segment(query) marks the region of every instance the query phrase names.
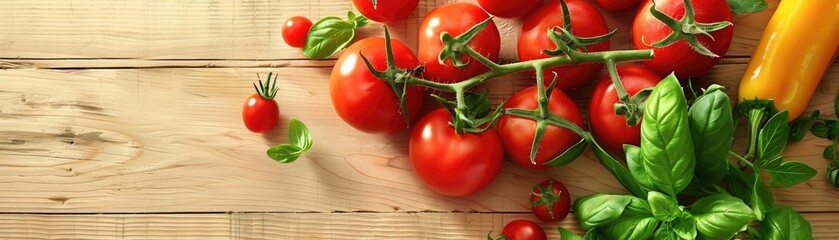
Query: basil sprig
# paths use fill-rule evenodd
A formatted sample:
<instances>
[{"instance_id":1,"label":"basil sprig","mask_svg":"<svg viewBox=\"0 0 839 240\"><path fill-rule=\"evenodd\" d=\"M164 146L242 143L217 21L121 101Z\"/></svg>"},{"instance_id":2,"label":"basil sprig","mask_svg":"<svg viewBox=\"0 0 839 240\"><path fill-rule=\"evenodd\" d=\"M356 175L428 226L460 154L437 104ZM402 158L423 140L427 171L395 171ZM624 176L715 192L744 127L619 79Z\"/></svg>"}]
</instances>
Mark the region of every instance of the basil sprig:
<instances>
[{"instance_id":1,"label":"basil sprig","mask_svg":"<svg viewBox=\"0 0 839 240\"><path fill-rule=\"evenodd\" d=\"M299 156L308 151L312 146L312 137L307 127L300 121L296 119L292 119L289 123L289 128L288 132L289 142L288 144L280 144L267 150L267 155L272 159L280 163L290 163L299 158Z\"/></svg>"},{"instance_id":2,"label":"basil sprig","mask_svg":"<svg viewBox=\"0 0 839 240\"><path fill-rule=\"evenodd\" d=\"M303 49L303 54L309 58L320 59L326 58L343 49L354 39L357 28L365 26L368 22L367 18L361 15L357 15L352 12L348 12L348 19L344 20L338 17L331 16L321 19L312 26L308 33L305 45Z\"/></svg>"}]
</instances>

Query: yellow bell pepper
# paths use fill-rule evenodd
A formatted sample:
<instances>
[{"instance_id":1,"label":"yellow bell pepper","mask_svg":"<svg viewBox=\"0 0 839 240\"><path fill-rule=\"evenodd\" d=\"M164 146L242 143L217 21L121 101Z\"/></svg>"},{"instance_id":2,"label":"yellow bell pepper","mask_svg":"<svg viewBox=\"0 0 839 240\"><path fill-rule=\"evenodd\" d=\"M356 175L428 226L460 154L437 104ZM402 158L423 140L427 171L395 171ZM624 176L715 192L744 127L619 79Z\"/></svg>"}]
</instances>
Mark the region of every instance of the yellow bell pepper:
<instances>
[{"instance_id":1,"label":"yellow bell pepper","mask_svg":"<svg viewBox=\"0 0 839 240\"><path fill-rule=\"evenodd\" d=\"M755 53L752 58L741 81L738 100L743 101L757 99L773 99L775 106L778 110L788 110L790 114L790 119L794 119L803 113L822 77L838 53L839 43L839 0L783 0L767 25Z\"/></svg>"}]
</instances>

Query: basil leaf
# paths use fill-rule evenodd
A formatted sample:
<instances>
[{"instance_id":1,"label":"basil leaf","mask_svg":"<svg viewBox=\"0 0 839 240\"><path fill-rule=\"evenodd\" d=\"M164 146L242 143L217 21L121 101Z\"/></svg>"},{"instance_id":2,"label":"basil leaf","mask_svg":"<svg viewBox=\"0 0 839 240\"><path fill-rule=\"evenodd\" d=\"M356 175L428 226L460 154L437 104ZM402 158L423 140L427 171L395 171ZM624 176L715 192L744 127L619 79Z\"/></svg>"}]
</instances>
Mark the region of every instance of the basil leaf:
<instances>
[{"instance_id":1,"label":"basil leaf","mask_svg":"<svg viewBox=\"0 0 839 240\"><path fill-rule=\"evenodd\" d=\"M560 234L560 238L563 240L582 240L583 238L566 229L562 227L558 227L557 230L558 230Z\"/></svg>"},{"instance_id":2,"label":"basil leaf","mask_svg":"<svg viewBox=\"0 0 839 240\"><path fill-rule=\"evenodd\" d=\"M808 165L800 162L791 161L789 162L785 162L774 168L770 169L765 169L763 170L768 171L771 177L770 184L780 187L789 187L806 181L816 175L817 171Z\"/></svg>"},{"instance_id":3,"label":"basil leaf","mask_svg":"<svg viewBox=\"0 0 839 240\"><path fill-rule=\"evenodd\" d=\"M675 199L664 194L657 192L653 191L648 193L648 197L647 199L654 217L660 221L669 222L681 215L682 211L679 207Z\"/></svg>"},{"instance_id":4,"label":"basil leaf","mask_svg":"<svg viewBox=\"0 0 839 240\"><path fill-rule=\"evenodd\" d=\"M734 124L730 100L728 96L722 91L717 91L707 92L694 103L689 109L688 116L696 160L695 173L696 177L700 179L699 183L711 183L718 184L725 176L728 166L726 157L731 149L734 138Z\"/></svg>"},{"instance_id":5,"label":"basil leaf","mask_svg":"<svg viewBox=\"0 0 839 240\"><path fill-rule=\"evenodd\" d=\"M298 146L289 144L282 144L273 147L267 150L267 155L272 159L280 163L290 163L294 161L302 154L302 150Z\"/></svg>"},{"instance_id":6,"label":"basil leaf","mask_svg":"<svg viewBox=\"0 0 839 240\"><path fill-rule=\"evenodd\" d=\"M316 22L310 29L303 50L303 54L309 58L320 59L326 58L343 49L355 38L356 29L367 24L367 19L363 16L359 15L357 16L353 13L349 11L347 20L332 16L323 18Z\"/></svg>"},{"instance_id":7,"label":"basil leaf","mask_svg":"<svg viewBox=\"0 0 839 240\"><path fill-rule=\"evenodd\" d=\"M728 2L731 12L737 14L750 13L754 13L762 11L768 8L768 5L765 0L728 0Z\"/></svg>"},{"instance_id":8,"label":"basil leaf","mask_svg":"<svg viewBox=\"0 0 839 240\"><path fill-rule=\"evenodd\" d=\"M624 147L624 151L626 154L627 167L628 167L631 174L643 188L650 190L653 189L652 180L651 181L648 173L647 173L642 164L641 155L641 151L640 147L635 146L626 144Z\"/></svg>"},{"instance_id":9,"label":"basil leaf","mask_svg":"<svg viewBox=\"0 0 839 240\"><path fill-rule=\"evenodd\" d=\"M805 136L812 122L810 118L802 116L798 119L790 123L790 130L789 134L788 141L795 142L801 141Z\"/></svg>"},{"instance_id":10,"label":"basil leaf","mask_svg":"<svg viewBox=\"0 0 839 240\"><path fill-rule=\"evenodd\" d=\"M625 195L595 194L577 199L574 204L574 209L578 216L580 222L580 226L584 229L590 229L608 224L623 217L640 216L652 216L650 206L642 199L636 197Z\"/></svg>"},{"instance_id":11,"label":"basil leaf","mask_svg":"<svg viewBox=\"0 0 839 240\"><path fill-rule=\"evenodd\" d=\"M697 233L696 225L696 221L690 213L686 212L682 212L682 214L671 222L671 226L676 234L678 236L682 239L696 239Z\"/></svg>"},{"instance_id":12,"label":"basil leaf","mask_svg":"<svg viewBox=\"0 0 839 240\"><path fill-rule=\"evenodd\" d=\"M662 224L655 233L654 235L654 239L657 240L680 240L680 239L671 225L672 224L668 222Z\"/></svg>"},{"instance_id":13,"label":"basil leaf","mask_svg":"<svg viewBox=\"0 0 839 240\"><path fill-rule=\"evenodd\" d=\"M789 131L789 113L785 110L772 116L767 122L763 128L761 128L758 137L757 159L754 165L764 168L771 168L780 164L781 162L781 155L787 143Z\"/></svg>"},{"instance_id":14,"label":"basil leaf","mask_svg":"<svg viewBox=\"0 0 839 240\"><path fill-rule=\"evenodd\" d=\"M836 158L836 156L835 145L828 145L823 151L823 158L831 160Z\"/></svg>"},{"instance_id":15,"label":"basil leaf","mask_svg":"<svg viewBox=\"0 0 839 240\"><path fill-rule=\"evenodd\" d=\"M649 239L654 233L659 222L659 221L652 217L646 217L636 216L619 220L614 223L608 225L601 228L600 231L607 239L620 240Z\"/></svg>"},{"instance_id":16,"label":"basil leaf","mask_svg":"<svg viewBox=\"0 0 839 240\"><path fill-rule=\"evenodd\" d=\"M761 181L754 181L757 179L755 174L751 173L744 173L732 164L729 168L728 173L726 177L726 181L729 192L734 196L742 199L751 206L752 209L758 220L762 219L766 210L774 208L775 204L774 196L765 184Z\"/></svg>"},{"instance_id":17,"label":"basil leaf","mask_svg":"<svg viewBox=\"0 0 839 240\"><path fill-rule=\"evenodd\" d=\"M787 206L781 206L769 212L766 217L761 223L760 228L761 239L769 240L794 239L813 239L811 224L793 209Z\"/></svg>"},{"instance_id":18,"label":"basil leaf","mask_svg":"<svg viewBox=\"0 0 839 240\"><path fill-rule=\"evenodd\" d=\"M306 125L300 121L296 119L292 119L289 123L289 142L294 145L298 147L301 151L306 151L310 149L312 145L312 137Z\"/></svg>"},{"instance_id":19,"label":"basil leaf","mask_svg":"<svg viewBox=\"0 0 839 240\"><path fill-rule=\"evenodd\" d=\"M812 134L818 137L825 138L827 138L828 132L829 131L831 127L826 124L821 122L818 122L813 124L810 130Z\"/></svg>"},{"instance_id":20,"label":"basil leaf","mask_svg":"<svg viewBox=\"0 0 839 240\"><path fill-rule=\"evenodd\" d=\"M724 194L717 194L702 198L695 202L690 211L696 220L696 227L701 238L706 239L730 239L737 233L745 230L750 223L756 219L750 208L740 199Z\"/></svg>"},{"instance_id":21,"label":"basil leaf","mask_svg":"<svg viewBox=\"0 0 839 240\"><path fill-rule=\"evenodd\" d=\"M644 168L650 173L650 178L654 186L665 193L674 196L686 187L692 179L695 166L694 146L692 142L688 118L687 102L679 82L675 76L671 74L660 82L655 88L647 100L644 115L644 119L641 123L641 150Z\"/></svg>"}]
</instances>

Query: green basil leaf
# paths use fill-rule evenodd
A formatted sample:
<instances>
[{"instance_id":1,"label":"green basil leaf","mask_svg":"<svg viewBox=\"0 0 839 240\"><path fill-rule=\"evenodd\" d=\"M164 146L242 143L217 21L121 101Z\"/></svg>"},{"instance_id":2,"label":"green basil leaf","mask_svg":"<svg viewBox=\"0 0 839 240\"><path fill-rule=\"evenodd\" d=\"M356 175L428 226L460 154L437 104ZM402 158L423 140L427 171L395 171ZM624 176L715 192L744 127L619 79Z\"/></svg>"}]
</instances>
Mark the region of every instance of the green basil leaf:
<instances>
[{"instance_id":1,"label":"green basil leaf","mask_svg":"<svg viewBox=\"0 0 839 240\"><path fill-rule=\"evenodd\" d=\"M601 233L599 228L594 228L590 230L583 236L583 240L610 240Z\"/></svg>"},{"instance_id":2,"label":"green basil leaf","mask_svg":"<svg viewBox=\"0 0 839 240\"><path fill-rule=\"evenodd\" d=\"M760 228L761 239L768 240L797 239L813 239L811 224L793 209L787 206L781 206L769 212L766 217L761 223Z\"/></svg>"},{"instance_id":3,"label":"green basil leaf","mask_svg":"<svg viewBox=\"0 0 839 240\"><path fill-rule=\"evenodd\" d=\"M785 109L771 117L760 131L758 137L757 159L755 165L764 168L769 165L775 165L779 164L778 159L781 155L787 143L789 131L789 114Z\"/></svg>"},{"instance_id":4,"label":"green basil leaf","mask_svg":"<svg viewBox=\"0 0 839 240\"><path fill-rule=\"evenodd\" d=\"M696 221L690 213L686 212L682 212L682 214L677 218L670 222L674 232L682 239L696 239L697 236Z\"/></svg>"},{"instance_id":5,"label":"green basil leaf","mask_svg":"<svg viewBox=\"0 0 839 240\"><path fill-rule=\"evenodd\" d=\"M280 163L290 163L296 160L304 152L298 146L290 144L281 144L271 148L267 151L267 155L272 159Z\"/></svg>"},{"instance_id":6,"label":"green basil leaf","mask_svg":"<svg viewBox=\"0 0 839 240\"><path fill-rule=\"evenodd\" d=\"M717 194L702 198L695 202L690 211L693 215L696 221L696 227L701 238L706 239L730 239L737 233L745 230L748 225L756 219L752 211L741 199L725 194Z\"/></svg>"},{"instance_id":7,"label":"green basil leaf","mask_svg":"<svg viewBox=\"0 0 839 240\"><path fill-rule=\"evenodd\" d=\"M827 138L831 140L832 140L836 139L839 135L839 124L837 124L834 122L835 123L828 124L829 128L829 130L827 133Z\"/></svg>"},{"instance_id":8,"label":"green basil leaf","mask_svg":"<svg viewBox=\"0 0 839 240\"><path fill-rule=\"evenodd\" d=\"M734 124L730 100L728 96L722 91L715 91L711 92L707 92L690 107L688 117L696 159L695 173L700 183L713 183L718 184L725 176L728 165L726 158L731 148L734 137Z\"/></svg>"},{"instance_id":9,"label":"green basil leaf","mask_svg":"<svg viewBox=\"0 0 839 240\"><path fill-rule=\"evenodd\" d=\"M823 157L826 159L832 160L833 159L836 157L835 145L831 145L833 144L826 146L825 149L823 151Z\"/></svg>"},{"instance_id":10,"label":"green basil leaf","mask_svg":"<svg viewBox=\"0 0 839 240\"><path fill-rule=\"evenodd\" d=\"M680 239L671 225L672 224L668 222L666 223L662 223L662 224L655 233L653 239L658 240L680 240Z\"/></svg>"},{"instance_id":11,"label":"green basil leaf","mask_svg":"<svg viewBox=\"0 0 839 240\"><path fill-rule=\"evenodd\" d=\"M763 170L768 171L771 177L770 184L780 187L789 187L806 181L816 175L817 171L808 165L800 162L790 161L781 164L777 167L770 169L765 169Z\"/></svg>"},{"instance_id":12,"label":"green basil leaf","mask_svg":"<svg viewBox=\"0 0 839 240\"><path fill-rule=\"evenodd\" d=\"M298 147L303 152L307 151L311 148L312 144L312 137L306 125L302 122L296 119L292 119L289 123L289 142L294 145Z\"/></svg>"},{"instance_id":13,"label":"green basil leaf","mask_svg":"<svg viewBox=\"0 0 839 240\"><path fill-rule=\"evenodd\" d=\"M659 221L652 217L635 216L619 220L611 224L605 226L600 229L600 231L607 239L620 240L649 239L654 233L659 222Z\"/></svg>"},{"instance_id":14,"label":"green basil leaf","mask_svg":"<svg viewBox=\"0 0 839 240\"><path fill-rule=\"evenodd\" d=\"M355 36L357 27L361 27L367 23L367 19L363 16L357 16L350 11L348 14L348 20L344 20L338 17L331 16L323 18L316 22L310 29L303 50L303 54L309 58L320 59L326 58L345 48L351 42Z\"/></svg>"},{"instance_id":15,"label":"green basil leaf","mask_svg":"<svg viewBox=\"0 0 839 240\"><path fill-rule=\"evenodd\" d=\"M669 222L681 215L682 211L679 207L677 201L673 198L661 193L654 191L648 193L647 199L654 217L660 221Z\"/></svg>"},{"instance_id":16,"label":"green basil leaf","mask_svg":"<svg viewBox=\"0 0 839 240\"><path fill-rule=\"evenodd\" d=\"M598 160L624 187L626 189L635 196L640 197L646 197L647 193L650 189L643 187L632 175L629 170L613 157L595 141L592 141L592 150Z\"/></svg>"},{"instance_id":17,"label":"green basil leaf","mask_svg":"<svg viewBox=\"0 0 839 240\"><path fill-rule=\"evenodd\" d=\"M626 155L627 166L631 174L635 179L643 188L648 189L653 189L652 181L644 168L642 164L641 150L640 147L635 146L626 144L624 147L624 151Z\"/></svg>"},{"instance_id":18,"label":"green basil leaf","mask_svg":"<svg viewBox=\"0 0 839 240\"><path fill-rule=\"evenodd\" d=\"M752 173L744 173L735 166L730 166L726 177L726 181L729 193L734 196L743 200L750 205L758 220L762 219L766 209L773 209L775 203L773 195L766 185L761 181L755 181L756 175Z\"/></svg>"},{"instance_id":19,"label":"green basil leaf","mask_svg":"<svg viewBox=\"0 0 839 240\"><path fill-rule=\"evenodd\" d=\"M644 119L641 123L641 143L643 166L650 173L650 178L654 186L665 193L674 196L686 187L692 179L695 166L694 146L692 142L688 117L687 103L683 91L677 78L672 73L660 82L653 90L646 103L644 114Z\"/></svg>"},{"instance_id":20,"label":"green basil leaf","mask_svg":"<svg viewBox=\"0 0 839 240\"><path fill-rule=\"evenodd\" d=\"M812 122L813 121L809 118L803 116L790 123L790 130L789 134L788 141L795 142L801 141L805 136Z\"/></svg>"},{"instance_id":21,"label":"green basil leaf","mask_svg":"<svg viewBox=\"0 0 839 240\"><path fill-rule=\"evenodd\" d=\"M818 122L813 124L810 130L812 134L818 137L825 138L827 138L828 132L829 131L831 127L829 126L825 123L821 122Z\"/></svg>"},{"instance_id":22,"label":"green basil leaf","mask_svg":"<svg viewBox=\"0 0 839 240\"><path fill-rule=\"evenodd\" d=\"M768 8L768 5L765 0L727 0L732 13L738 14L749 13L754 13L762 11Z\"/></svg>"},{"instance_id":23,"label":"green basil leaf","mask_svg":"<svg viewBox=\"0 0 839 240\"><path fill-rule=\"evenodd\" d=\"M558 230L560 234L560 238L563 240L582 240L583 238L566 229L562 227L558 227L557 230Z\"/></svg>"},{"instance_id":24,"label":"green basil leaf","mask_svg":"<svg viewBox=\"0 0 839 240\"><path fill-rule=\"evenodd\" d=\"M640 216L652 216L650 206L642 199L636 197L625 195L593 194L577 199L574 203L574 209L578 216L580 222L580 226L584 229L590 229L608 224L623 217Z\"/></svg>"}]
</instances>

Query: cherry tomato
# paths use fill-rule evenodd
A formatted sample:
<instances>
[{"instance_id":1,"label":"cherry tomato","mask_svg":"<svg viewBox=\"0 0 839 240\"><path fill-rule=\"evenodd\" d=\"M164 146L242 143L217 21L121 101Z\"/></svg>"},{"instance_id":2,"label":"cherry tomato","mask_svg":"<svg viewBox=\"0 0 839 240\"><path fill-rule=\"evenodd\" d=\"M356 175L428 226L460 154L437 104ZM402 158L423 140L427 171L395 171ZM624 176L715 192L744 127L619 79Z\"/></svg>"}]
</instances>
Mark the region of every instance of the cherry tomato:
<instances>
[{"instance_id":1,"label":"cherry tomato","mask_svg":"<svg viewBox=\"0 0 839 240\"><path fill-rule=\"evenodd\" d=\"M411 135L409 145L409 158L416 173L429 187L440 194L452 196L465 196L473 194L485 188L498 174L503 163L503 152L501 142L496 132L491 129L479 134L471 133L457 134L449 124L452 118L446 109L440 108L429 113L418 122Z\"/></svg>"},{"instance_id":2,"label":"cherry tomato","mask_svg":"<svg viewBox=\"0 0 839 240\"><path fill-rule=\"evenodd\" d=\"M383 133L399 131L408 127L397 98L390 85L371 74L360 56L359 51L368 59L376 70L385 70L387 66L385 44L385 39L380 37L362 39L353 44L344 51L337 61L330 78L330 93L334 109L343 120L356 129L370 133ZM410 69L418 66L418 62L409 48L402 42L397 39L391 39L392 48L396 66L403 69ZM413 120L417 116L422 103L423 93L422 87L412 86L407 89L406 103L409 117Z\"/></svg>"},{"instance_id":3,"label":"cherry tomato","mask_svg":"<svg viewBox=\"0 0 839 240\"><path fill-rule=\"evenodd\" d=\"M305 46L307 35L309 31L313 24L310 20L304 17L300 16L295 16L288 19L284 24L282 28L282 35L284 40L289 46L297 48L301 48Z\"/></svg>"},{"instance_id":4,"label":"cherry tomato","mask_svg":"<svg viewBox=\"0 0 839 240\"><path fill-rule=\"evenodd\" d=\"M625 117L614 114L614 106L619 100L617 93L609 75L605 75L600 81L593 92L589 106L590 123L593 134L599 144L608 150L614 153L623 153L623 144L640 145L640 120L636 126L627 126ZM654 72L642 66L636 65L626 65L617 67L618 76L619 74L623 86L629 95L633 96L642 89L654 87L662 78Z\"/></svg>"},{"instance_id":5,"label":"cherry tomato","mask_svg":"<svg viewBox=\"0 0 839 240\"><path fill-rule=\"evenodd\" d=\"M419 0L376 0L376 6L373 5L373 0L353 0L354 6L366 17L374 21L385 23L394 22L406 18L412 14L418 6Z\"/></svg>"},{"instance_id":6,"label":"cherry tomato","mask_svg":"<svg viewBox=\"0 0 839 240\"><path fill-rule=\"evenodd\" d=\"M260 79L258 87L254 82L257 92L250 96L245 102L243 107L242 116L244 124L251 132L258 133L262 133L270 131L275 127L279 119L279 108L277 102L272 99L276 96L277 90L275 86L276 82L276 77L272 78L272 73L269 73L267 82L264 84Z\"/></svg>"},{"instance_id":7,"label":"cherry tomato","mask_svg":"<svg viewBox=\"0 0 839 240\"><path fill-rule=\"evenodd\" d=\"M697 52L685 41L682 40L663 48L654 48L655 59L642 62L659 75L667 75L674 71L679 80L702 75L717 63L721 59L702 55ZM653 2L648 0L639 8L632 27L632 36L635 49L651 49L648 45L662 40L673 31L651 14L649 10ZM696 21L700 23L709 23L732 20L727 0L692 0ZM722 56L727 52L732 39L733 27L728 27L710 33L713 38L700 34L695 35L699 42L717 55ZM656 8L661 12L677 20L681 19L685 12L683 0L656 0Z\"/></svg>"},{"instance_id":8,"label":"cherry tomato","mask_svg":"<svg viewBox=\"0 0 839 240\"><path fill-rule=\"evenodd\" d=\"M440 39L441 32L447 32L454 37L458 36L474 26L489 18L486 12L474 4L461 2L449 3L435 8L423 19L419 32L419 38L418 57L421 64L425 65L425 77L438 82L454 82L461 81L490 70L478 61L464 54L462 61L468 63L465 68L461 69L454 66L451 59L447 59L444 65L439 64L438 57L444 46ZM482 31L475 36L467 45L492 61L497 62L500 49L500 35L494 22L489 22Z\"/></svg>"},{"instance_id":9,"label":"cherry tomato","mask_svg":"<svg viewBox=\"0 0 839 240\"><path fill-rule=\"evenodd\" d=\"M499 118L497 127L506 151L511 160L521 166L533 169L540 169L549 168L544 163L551 160L581 140L579 136L571 130L551 125L547 127L536 156L536 166L530 162L530 153L536 130L536 122L531 119L509 115L504 115ZM569 97L560 90L556 88L549 97L548 104L550 112L582 127L584 123L578 107ZM505 107L533 110L538 108L538 90L536 86L532 86L517 93L506 102Z\"/></svg>"},{"instance_id":10,"label":"cherry tomato","mask_svg":"<svg viewBox=\"0 0 839 240\"><path fill-rule=\"evenodd\" d=\"M555 27L563 27L562 9L559 1L550 1L524 19L517 44L518 58L523 61L550 57L542 50L553 50L557 47L547 36L547 31ZM591 37L603 35L608 33L607 25L603 16L594 6L582 0L566 0L571 18L571 32L580 37ZM554 70L558 75L558 82L555 87L566 90L582 86L590 80L604 65L599 63L584 64L549 68L544 71L546 87L550 83L554 75ZM609 40L600 43L587 46L588 52L595 52L609 50Z\"/></svg>"},{"instance_id":11,"label":"cherry tomato","mask_svg":"<svg viewBox=\"0 0 839 240\"><path fill-rule=\"evenodd\" d=\"M495 16L503 18L518 18L524 16L533 10L543 2L543 0L478 0L478 4L485 10L489 13Z\"/></svg>"},{"instance_id":12,"label":"cherry tomato","mask_svg":"<svg viewBox=\"0 0 839 240\"><path fill-rule=\"evenodd\" d=\"M547 240L547 236L543 229L540 226L533 222L528 220L516 220L507 224L502 230L502 234L510 240Z\"/></svg>"},{"instance_id":13,"label":"cherry tomato","mask_svg":"<svg viewBox=\"0 0 839 240\"><path fill-rule=\"evenodd\" d=\"M612 11L618 11L627 9L637 4L640 0L596 0L597 4L601 6L603 8Z\"/></svg>"},{"instance_id":14,"label":"cherry tomato","mask_svg":"<svg viewBox=\"0 0 839 240\"><path fill-rule=\"evenodd\" d=\"M546 222L558 222L564 219L569 213L571 205L570 194L566 187L560 182L553 179L548 179L534 186L530 195L530 200L533 213L540 219Z\"/></svg>"}]
</instances>

